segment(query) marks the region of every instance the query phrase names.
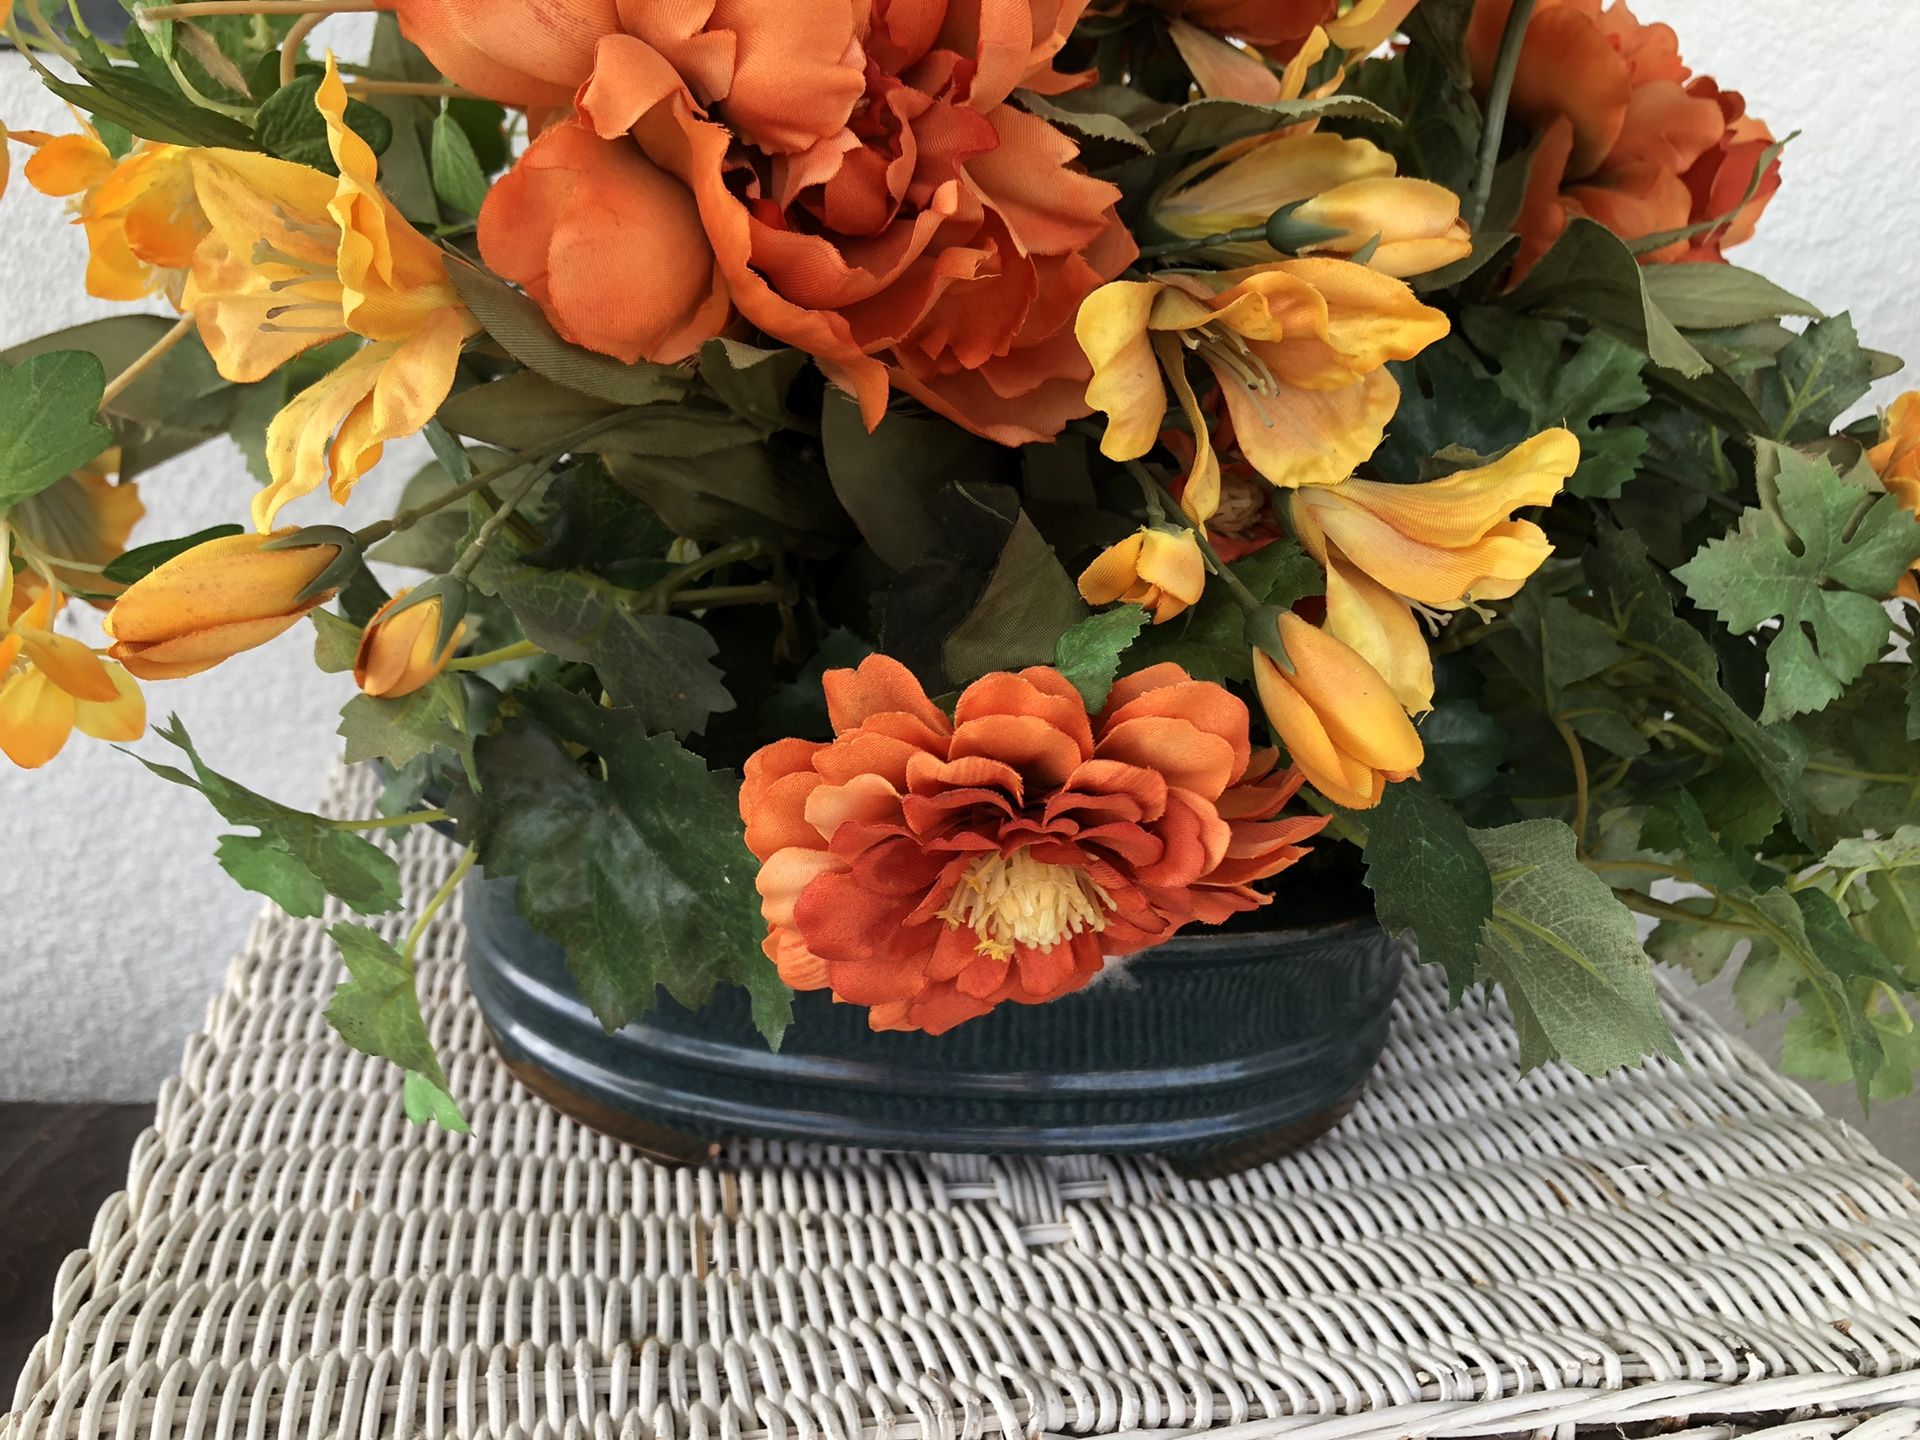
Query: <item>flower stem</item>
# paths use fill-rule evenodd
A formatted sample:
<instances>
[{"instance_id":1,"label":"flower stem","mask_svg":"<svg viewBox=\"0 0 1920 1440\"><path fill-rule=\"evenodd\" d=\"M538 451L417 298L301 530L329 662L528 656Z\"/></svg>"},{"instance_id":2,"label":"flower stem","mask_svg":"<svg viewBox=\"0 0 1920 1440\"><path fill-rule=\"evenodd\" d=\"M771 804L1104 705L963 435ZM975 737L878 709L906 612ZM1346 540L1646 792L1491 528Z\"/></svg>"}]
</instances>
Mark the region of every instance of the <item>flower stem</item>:
<instances>
[{"instance_id":1,"label":"flower stem","mask_svg":"<svg viewBox=\"0 0 1920 1440\"><path fill-rule=\"evenodd\" d=\"M1505 25L1490 81L1476 171L1464 213L1470 229L1479 229L1491 193L1503 137L1505 121L1516 71L1535 0L1514 0Z\"/></svg>"},{"instance_id":2,"label":"flower stem","mask_svg":"<svg viewBox=\"0 0 1920 1440\"><path fill-rule=\"evenodd\" d=\"M460 883L476 862L477 850L470 845L445 881L428 902L406 936L401 952L403 961L411 974L417 947L430 923L452 898Z\"/></svg>"},{"instance_id":3,"label":"flower stem","mask_svg":"<svg viewBox=\"0 0 1920 1440\"><path fill-rule=\"evenodd\" d=\"M436 82L354 78L343 82L349 93L356 95L381 95L462 98L479 98L475 92L457 85Z\"/></svg>"},{"instance_id":4,"label":"flower stem","mask_svg":"<svg viewBox=\"0 0 1920 1440\"><path fill-rule=\"evenodd\" d=\"M1576 857L1584 857L1586 852L1590 799L1588 770L1582 746L1577 736L1563 716L1556 714L1549 718L1566 746L1572 764L1575 786L1575 816L1573 826L1576 839Z\"/></svg>"},{"instance_id":5,"label":"flower stem","mask_svg":"<svg viewBox=\"0 0 1920 1440\"><path fill-rule=\"evenodd\" d=\"M722 568L736 561L758 558L766 554L768 549L764 541L757 539L743 539L720 546L676 568L644 591L633 607L643 613L665 613L683 587L692 580Z\"/></svg>"},{"instance_id":6,"label":"flower stem","mask_svg":"<svg viewBox=\"0 0 1920 1440\"><path fill-rule=\"evenodd\" d=\"M1211 573L1218 578L1242 609L1250 614L1262 610L1262 603L1228 567L1210 543L1204 525L1196 524L1147 467L1137 460L1127 460L1124 464L1151 500L1157 497L1164 507L1170 507L1172 516L1188 529L1193 536Z\"/></svg>"},{"instance_id":7,"label":"flower stem","mask_svg":"<svg viewBox=\"0 0 1920 1440\"><path fill-rule=\"evenodd\" d=\"M185 0L185 2L154 5L140 8L135 14L142 22L244 15L326 15L376 12L381 8L376 0Z\"/></svg>"},{"instance_id":8,"label":"flower stem","mask_svg":"<svg viewBox=\"0 0 1920 1440\"><path fill-rule=\"evenodd\" d=\"M116 375L105 386L99 408L104 411L126 390L190 334L196 326L194 316L190 312L185 314L151 346Z\"/></svg>"},{"instance_id":9,"label":"flower stem","mask_svg":"<svg viewBox=\"0 0 1920 1440\"><path fill-rule=\"evenodd\" d=\"M542 648L528 640L522 640L491 650L453 659L446 668L452 671L476 671L494 665L518 660L535 658L546 653Z\"/></svg>"},{"instance_id":10,"label":"flower stem","mask_svg":"<svg viewBox=\"0 0 1920 1440\"><path fill-rule=\"evenodd\" d=\"M330 828L345 831L381 830L444 821L450 817L444 809L432 809L387 817L372 817L361 819L336 819L328 822Z\"/></svg>"},{"instance_id":11,"label":"flower stem","mask_svg":"<svg viewBox=\"0 0 1920 1440\"><path fill-rule=\"evenodd\" d=\"M511 492L504 497L498 509L484 522L472 541L449 569L449 575L455 580L465 580L479 563L487 547L498 533L511 519L516 508L526 497L547 471L544 465L529 466L526 478Z\"/></svg>"}]
</instances>

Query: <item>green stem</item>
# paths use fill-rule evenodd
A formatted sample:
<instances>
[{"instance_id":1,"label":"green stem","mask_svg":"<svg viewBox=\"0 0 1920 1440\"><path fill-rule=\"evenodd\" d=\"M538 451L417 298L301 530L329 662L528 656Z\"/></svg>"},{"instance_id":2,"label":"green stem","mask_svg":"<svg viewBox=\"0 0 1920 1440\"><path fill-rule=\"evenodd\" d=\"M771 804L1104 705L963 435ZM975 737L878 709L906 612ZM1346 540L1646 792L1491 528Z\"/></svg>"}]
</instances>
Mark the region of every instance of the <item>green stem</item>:
<instances>
[{"instance_id":1,"label":"green stem","mask_svg":"<svg viewBox=\"0 0 1920 1440\"><path fill-rule=\"evenodd\" d=\"M498 664L541 656L547 652L529 640L522 640L492 650L455 658L445 667L452 671L476 671Z\"/></svg>"},{"instance_id":2,"label":"green stem","mask_svg":"<svg viewBox=\"0 0 1920 1440\"><path fill-rule=\"evenodd\" d=\"M744 539L725 544L680 566L649 587L634 603L634 608L643 612L662 613L672 604L677 593L690 581L710 573L736 561L757 558L767 554L767 544L761 539Z\"/></svg>"},{"instance_id":3,"label":"green stem","mask_svg":"<svg viewBox=\"0 0 1920 1440\"><path fill-rule=\"evenodd\" d=\"M464 581L477 566L489 544L512 519L514 511L546 473L546 465L529 466L526 477L519 486L504 497L499 507L488 517L472 540L450 568L448 574L452 579Z\"/></svg>"},{"instance_id":4,"label":"green stem","mask_svg":"<svg viewBox=\"0 0 1920 1440\"><path fill-rule=\"evenodd\" d=\"M1714 918L1710 915L1704 916L1632 890L1615 889L1613 893L1628 909L1656 918L1691 924L1706 924L1743 933L1764 933L1762 927L1740 921Z\"/></svg>"},{"instance_id":5,"label":"green stem","mask_svg":"<svg viewBox=\"0 0 1920 1440\"><path fill-rule=\"evenodd\" d=\"M439 822L450 818L448 812L442 809L433 809L388 817L373 817L361 819L336 819L328 821L329 828L345 831L360 831L388 829Z\"/></svg>"},{"instance_id":6,"label":"green stem","mask_svg":"<svg viewBox=\"0 0 1920 1440\"><path fill-rule=\"evenodd\" d=\"M1221 246L1265 241L1267 234L1265 222L1259 225L1241 227L1195 239L1180 239L1140 247L1139 256L1142 260L1196 252Z\"/></svg>"},{"instance_id":7,"label":"green stem","mask_svg":"<svg viewBox=\"0 0 1920 1440\"><path fill-rule=\"evenodd\" d=\"M1212 546L1203 525L1196 524L1147 467L1137 460L1126 460L1124 464L1149 497L1158 496L1171 513L1193 536L1211 573L1220 580L1238 604L1249 614L1256 613L1264 608L1261 602L1229 568Z\"/></svg>"},{"instance_id":8,"label":"green stem","mask_svg":"<svg viewBox=\"0 0 1920 1440\"><path fill-rule=\"evenodd\" d=\"M1582 858L1586 852L1590 801L1589 776L1583 748L1576 734L1561 715L1550 716L1551 722L1568 750L1572 766L1575 785L1575 815L1573 827L1576 839L1576 855Z\"/></svg>"},{"instance_id":9,"label":"green stem","mask_svg":"<svg viewBox=\"0 0 1920 1440\"><path fill-rule=\"evenodd\" d=\"M414 957L419 943L432 920L453 896L460 882L473 867L477 857L476 848L469 846L445 881L429 901L407 934L401 952L403 961L410 973L413 968Z\"/></svg>"},{"instance_id":10,"label":"green stem","mask_svg":"<svg viewBox=\"0 0 1920 1440\"><path fill-rule=\"evenodd\" d=\"M672 597L671 605L678 608L701 609L732 605L786 600L792 601L792 586L770 581L750 585L724 586L682 591Z\"/></svg>"},{"instance_id":11,"label":"green stem","mask_svg":"<svg viewBox=\"0 0 1920 1440\"><path fill-rule=\"evenodd\" d=\"M1496 173L1507 111L1519 60L1535 0L1514 0L1501 39L1489 87L1476 171L1465 209L1465 217L1470 229L1477 230L1484 216Z\"/></svg>"}]
</instances>

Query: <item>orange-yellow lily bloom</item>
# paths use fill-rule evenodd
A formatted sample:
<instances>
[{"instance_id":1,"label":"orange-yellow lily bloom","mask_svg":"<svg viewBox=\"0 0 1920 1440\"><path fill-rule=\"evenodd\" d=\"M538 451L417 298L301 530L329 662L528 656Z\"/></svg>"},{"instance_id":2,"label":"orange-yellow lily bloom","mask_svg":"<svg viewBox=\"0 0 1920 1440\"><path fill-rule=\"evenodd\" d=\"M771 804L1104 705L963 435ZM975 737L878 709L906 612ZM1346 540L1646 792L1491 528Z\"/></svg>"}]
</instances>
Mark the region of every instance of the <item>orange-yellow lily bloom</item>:
<instances>
[{"instance_id":1,"label":"orange-yellow lily bloom","mask_svg":"<svg viewBox=\"0 0 1920 1440\"><path fill-rule=\"evenodd\" d=\"M1334 803L1355 810L1378 805L1386 785L1414 776L1425 755L1420 737L1384 679L1362 656L1333 635L1290 612L1280 612L1276 623L1284 663L1258 647L1252 653L1255 683L1265 713L1309 784Z\"/></svg>"},{"instance_id":2,"label":"orange-yellow lily bloom","mask_svg":"<svg viewBox=\"0 0 1920 1440\"><path fill-rule=\"evenodd\" d=\"M1493 462L1427 483L1400 485L1357 479L1293 493L1288 499L1292 528L1303 547L1327 568L1327 631L1357 652L1386 679L1403 706L1415 715L1432 708L1433 679L1429 647L1413 610L1446 611L1515 594L1553 551L1539 525L1512 517L1518 508L1550 504L1579 463L1579 442L1568 430L1556 428L1532 437Z\"/></svg>"},{"instance_id":3,"label":"orange-yellow lily bloom","mask_svg":"<svg viewBox=\"0 0 1920 1440\"><path fill-rule=\"evenodd\" d=\"M1156 443L1167 408L1166 385L1171 383L1197 442L1195 458L1181 505L1196 522L1205 523L1219 503L1219 466L1206 437L1208 426L1186 372L1189 354L1204 362L1219 387L1243 455L1268 482L1283 488L1331 484L1343 479L1378 446L1399 401L1399 387L1384 367L1391 360L1410 358L1448 333L1446 315L1419 302L1405 282L1342 259L1304 258L1221 274L1165 273L1150 281L1115 281L1094 292L1080 307L1075 332L1094 369L1085 401L1109 416L1101 452L1114 459L1138 459Z\"/></svg>"},{"instance_id":4,"label":"orange-yellow lily bloom","mask_svg":"<svg viewBox=\"0 0 1920 1440\"><path fill-rule=\"evenodd\" d=\"M289 545L278 543L290 530L277 535L242 534L209 540L172 558L130 586L116 601L103 626L114 642L108 653L143 680L172 679L199 673L244 650L254 648L282 634L334 593L328 589L307 593L340 555L340 546L329 543Z\"/></svg>"},{"instance_id":5,"label":"orange-yellow lily bloom","mask_svg":"<svg viewBox=\"0 0 1920 1440\"><path fill-rule=\"evenodd\" d=\"M1303 237L1289 253L1350 256L1372 247L1365 264L1396 278L1418 275L1464 258L1472 250L1468 229L1460 217L1459 198L1445 187L1426 180L1398 176L1394 158L1367 141L1321 132L1284 131L1235 143L1175 176L1151 206L1155 223L1175 235L1192 239L1264 225L1276 210L1293 205L1287 225ZM1273 259L1277 252L1267 242L1251 241L1213 247L1200 253L1223 264L1254 264Z\"/></svg>"},{"instance_id":6,"label":"orange-yellow lily bloom","mask_svg":"<svg viewBox=\"0 0 1920 1440\"><path fill-rule=\"evenodd\" d=\"M143 140L117 160L93 131L88 131L52 136L36 132L16 132L12 139L36 147L21 171L27 182L43 194L69 198L69 208L89 239L86 292L100 299L131 301L162 292L178 304L188 265L208 227L196 199L188 148Z\"/></svg>"},{"instance_id":7,"label":"orange-yellow lily bloom","mask_svg":"<svg viewBox=\"0 0 1920 1440\"><path fill-rule=\"evenodd\" d=\"M341 502L381 455L385 442L416 432L430 419L451 388L461 347L480 327L452 288L440 250L411 227L378 189L375 155L345 123L346 93L331 57L317 96L340 177L257 154L227 150L195 151L194 182L213 231L195 255L185 300L223 377L240 382L259 380L301 352L351 332L371 342L293 399L269 426L266 449L272 482L253 500L257 528L269 531L284 504L325 484Z\"/></svg>"},{"instance_id":8,"label":"orange-yellow lily bloom","mask_svg":"<svg viewBox=\"0 0 1920 1440\"><path fill-rule=\"evenodd\" d=\"M376 612L363 632L353 668L355 683L367 695L384 698L402 697L420 689L442 672L460 641L461 626L454 624L442 645L444 602L437 594L410 605L405 603L411 591L401 590Z\"/></svg>"},{"instance_id":9,"label":"orange-yellow lily bloom","mask_svg":"<svg viewBox=\"0 0 1920 1440\"><path fill-rule=\"evenodd\" d=\"M143 734L147 723L144 699L130 675L120 666L104 660L76 638L55 633L50 628L55 592L46 587L12 624L0 628L0 751L21 768L38 768L59 754L75 729L101 740L130 741ZM11 607L0 602L0 612Z\"/></svg>"},{"instance_id":10,"label":"orange-yellow lily bloom","mask_svg":"<svg viewBox=\"0 0 1920 1440\"><path fill-rule=\"evenodd\" d=\"M1121 601L1142 606L1151 612L1155 625L1172 619L1197 602L1203 593L1206 577L1205 562L1193 534L1185 528L1169 530L1147 526L1102 552L1082 573L1077 584L1081 595L1089 604L1103 605Z\"/></svg>"},{"instance_id":11,"label":"orange-yellow lily bloom","mask_svg":"<svg viewBox=\"0 0 1920 1440\"><path fill-rule=\"evenodd\" d=\"M1910 512L1920 516L1920 391L1909 391L1898 397L1886 413L1882 441L1868 451L1866 458L1886 489ZM1920 586L1916 586L1916 570L1910 570L1900 581L1893 594L1920 604Z\"/></svg>"}]
</instances>

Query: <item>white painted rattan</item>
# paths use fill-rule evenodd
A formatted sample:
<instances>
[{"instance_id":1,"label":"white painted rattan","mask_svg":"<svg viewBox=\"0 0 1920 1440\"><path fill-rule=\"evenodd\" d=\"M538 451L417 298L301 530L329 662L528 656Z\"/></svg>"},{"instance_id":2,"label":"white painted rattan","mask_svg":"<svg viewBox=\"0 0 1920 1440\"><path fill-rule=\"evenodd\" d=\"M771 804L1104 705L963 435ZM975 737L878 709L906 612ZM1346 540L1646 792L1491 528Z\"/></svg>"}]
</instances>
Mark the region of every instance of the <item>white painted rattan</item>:
<instances>
[{"instance_id":1,"label":"white painted rattan","mask_svg":"<svg viewBox=\"0 0 1920 1440\"><path fill-rule=\"evenodd\" d=\"M1305 1153L1227 1180L1185 1182L1154 1162L1116 1159L1006 1160L744 1143L711 1169L663 1169L567 1120L522 1090L493 1059L464 986L458 919L436 921L424 944L419 979L432 1030L474 1129L469 1138L408 1126L393 1071L342 1046L320 1017L338 968L323 926L262 917L133 1155L129 1179L57 1280L50 1331L30 1358L0 1437L366 1437L785 1437L827 1440L1054 1433L1336 1440L1519 1434L1881 1440L1920 1434L1920 1187L1682 1001L1668 1002L1687 1060L1593 1082L1558 1066L1520 1076L1506 1020L1478 1003L1450 1013L1433 974L1410 972L1389 1050L1364 1101L1336 1133ZM408 829L395 843L415 903L446 876L454 851L434 834ZM336 813L368 813L371 782L349 776L333 794Z\"/></svg>"}]
</instances>

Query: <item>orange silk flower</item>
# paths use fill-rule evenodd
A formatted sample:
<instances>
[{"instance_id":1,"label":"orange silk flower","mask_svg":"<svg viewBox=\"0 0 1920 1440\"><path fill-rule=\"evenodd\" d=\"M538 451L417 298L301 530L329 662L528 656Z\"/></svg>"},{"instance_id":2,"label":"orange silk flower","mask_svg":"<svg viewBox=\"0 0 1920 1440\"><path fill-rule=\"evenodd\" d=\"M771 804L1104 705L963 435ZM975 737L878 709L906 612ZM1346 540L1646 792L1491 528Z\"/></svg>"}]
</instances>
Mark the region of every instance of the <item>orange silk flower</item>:
<instances>
[{"instance_id":1,"label":"orange silk flower","mask_svg":"<svg viewBox=\"0 0 1920 1440\"><path fill-rule=\"evenodd\" d=\"M1920 516L1920 391L1908 391L1895 400L1883 419L1883 440L1867 452L1866 458L1886 488L1908 512ZM1897 597L1920 603L1920 585L1916 584L1917 566L1902 577L1894 593Z\"/></svg>"},{"instance_id":2,"label":"orange silk flower","mask_svg":"<svg viewBox=\"0 0 1920 1440\"><path fill-rule=\"evenodd\" d=\"M877 425L892 385L974 431L1010 445L1045 439L1082 414L1089 370L1071 332L1079 300L1134 259L1135 245L1113 210L1119 191L1076 170L1077 146L1066 134L1006 100L1014 89L1057 90L1070 83L1050 63L1084 6L1079 0L1000 5L974 0L902 0L883 9L847 0L809 0L805 25L785 3L768 12L763 33L745 26L754 4L714 5L699 36L622 13L624 28L600 39L574 118L546 128L489 196L480 218L480 248L490 268L524 286L568 339L628 360L682 360L737 314L769 335L810 352ZM724 75L698 43L727 17L736 70ZM749 57L768 88L749 104L742 98Z\"/></svg>"},{"instance_id":3,"label":"orange silk flower","mask_svg":"<svg viewBox=\"0 0 1920 1440\"><path fill-rule=\"evenodd\" d=\"M1642 24L1620 0L1542 0L1527 26L1510 105L1538 134L1516 227L1523 238L1514 273L1521 276L1552 246L1573 216L1589 217L1630 240L1732 215L1725 225L1650 251L1644 261L1721 260L1723 248L1748 239L1779 182L1777 162L1769 167L1750 200L1742 202L1763 154L1774 140L1765 124L1746 115L1742 96L1694 75L1679 57L1675 33L1664 24ZM1477 87L1487 86L1512 0L1479 0L1467 35Z\"/></svg>"},{"instance_id":4,"label":"orange silk flower","mask_svg":"<svg viewBox=\"0 0 1920 1440\"><path fill-rule=\"evenodd\" d=\"M1167 663L1124 677L1095 717L1069 682L1049 667L989 674L965 689L950 720L900 662L877 655L824 678L835 740L779 739L748 760L740 801L749 846L762 863L758 885L770 931L765 947L787 984L870 1007L872 1028L942 1032L1007 1002L1037 1004L1081 988L1112 958L1160 943L1189 922L1214 923L1265 902L1252 885L1292 864L1326 821L1318 816L1276 818L1301 783L1293 772L1276 772L1274 752L1251 750L1247 707L1226 690Z\"/></svg>"}]
</instances>

